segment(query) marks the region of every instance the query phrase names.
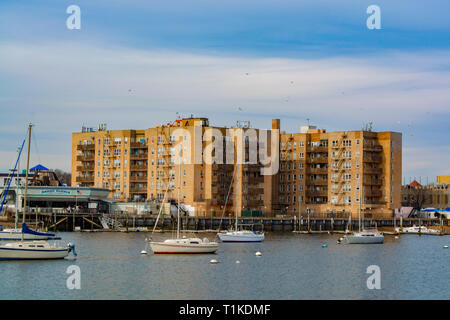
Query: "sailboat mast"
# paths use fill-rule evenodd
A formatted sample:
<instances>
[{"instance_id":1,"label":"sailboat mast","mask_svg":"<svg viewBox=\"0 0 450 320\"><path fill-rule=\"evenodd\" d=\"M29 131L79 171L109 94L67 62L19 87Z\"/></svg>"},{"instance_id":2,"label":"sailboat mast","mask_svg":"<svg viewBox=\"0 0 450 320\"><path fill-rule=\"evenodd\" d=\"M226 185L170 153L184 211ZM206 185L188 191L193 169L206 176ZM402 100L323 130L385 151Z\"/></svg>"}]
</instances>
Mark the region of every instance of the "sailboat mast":
<instances>
[{"instance_id":1,"label":"sailboat mast","mask_svg":"<svg viewBox=\"0 0 450 320\"><path fill-rule=\"evenodd\" d=\"M19 184L20 178L19 180L20 164L20 160L19 160L17 168L17 172L16 187L16 198L15 205L16 209L15 216L15 229L17 229L18 221L18 207L19 203L18 200L19 188ZM19 149L19 159L20 157L21 149L20 151Z\"/></svg>"},{"instance_id":2,"label":"sailboat mast","mask_svg":"<svg viewBox=\"0 0 450 320\"><path fill-rule=\"evenodd\" d=\"M238 197L239 189L238 191L239 183L239 167L237 162L236 166L237 170L237 175L236 173L237 178L236 183L236 213L235 228L236 233L238 230Z\"/></svg>"},{"instance_id":3,"label":"sailboat mast","mask_svg":"<svg viewBox=\"0 0 450 320\"><path fill-rule=\"evenodd\" d=\"M30 153L31 133L32 124L29 124L28 131L28 147L27 154L26 173L25 182L24 199L23 208L22 219L22 223L25 223L26 207L27 196L28 186L28 179L29 165ZM22 232L22 239L20 240L24 241L24 235Z\"/></svg>"},{"instance_id":4,"label":"sailboat mast","mask_svg":"<svg viewBox=\"0 0 450 320\"><path fill-rule=\"evenodd\" d=\"M178 196L178 202L177 209L178 207L177 230L177 239L181 238L180 237L180 201L181 183L181 171L182 153L182 145L180 142L180 151L179 156L180 154L179 172L179 177Z\"/></svg>"}]
</instances>

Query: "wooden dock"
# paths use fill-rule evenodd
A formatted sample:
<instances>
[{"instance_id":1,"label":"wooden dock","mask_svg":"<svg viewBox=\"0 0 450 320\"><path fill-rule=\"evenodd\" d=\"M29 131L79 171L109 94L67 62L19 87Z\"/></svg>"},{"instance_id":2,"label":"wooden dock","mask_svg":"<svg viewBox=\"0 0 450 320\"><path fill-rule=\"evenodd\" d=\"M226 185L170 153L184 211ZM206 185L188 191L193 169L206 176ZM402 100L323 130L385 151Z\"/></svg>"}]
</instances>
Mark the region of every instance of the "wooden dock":
<instances>
[{"instance_id":1,"label":"wooden dock","mask_svg":"<svg viewBox=\"0 0 450 320\"><path fill-rule=\"evenodd\" d=\"M157 219L157 215L103 214L102 213L37 213L27 214L26 220L33 223L37 221L49 231L72 231L76 229L96 231L120 231L129 228L138 229L144 227L151 231ZM346 230L358 230L358 219L353 219L349 222L348 218L337 218L313 217L300 219L271 217L241 217L238 222L247 229L257 231L269 231L313 233L327 232L342 233ZM365 219L363 228L370 228L376 227L382 231L391 232L397 227L423 226L442 229L448 234L450 230L449 220L443 219L424 219L414 218L392 219ZM182 229L203 232L229 229L235 225L235 217L181 217ZM172 230L176 228L177 217L161 216L158 222L157 230ZM105 219L109 221L109 228L105 230L102 222Z\"/></svg>"}]
</instances>

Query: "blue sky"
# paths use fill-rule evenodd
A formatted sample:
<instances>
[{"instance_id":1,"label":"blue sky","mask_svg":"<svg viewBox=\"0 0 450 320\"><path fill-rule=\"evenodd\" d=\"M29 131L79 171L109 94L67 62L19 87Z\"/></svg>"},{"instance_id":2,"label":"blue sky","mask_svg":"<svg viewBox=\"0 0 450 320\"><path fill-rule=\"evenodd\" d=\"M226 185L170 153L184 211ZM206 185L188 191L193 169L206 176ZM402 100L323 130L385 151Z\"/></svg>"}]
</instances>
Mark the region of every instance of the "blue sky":
<instances>
[{"instance_id":1,"label":"blue sky","mask_svg":"<svg viewBox=\"0 0 450 320\"><path fill-rule=\"evenodd\" d=\"M70 150L71 132L78 131L83 123L93 126L106 122L111 129L130 128L146 128L175 119L176 112L206 116L216 125L232 125L237 120L250 119L255 127L268 128L273 117L281 118L283 130L294 132L309 118L311 122L330 131L360 129L363 122L373 121L376 131L399 131L404 133L404 175L407 181L411 177L435 179L435 175L450 174L450 134L448 128L450 121L450 47L449 1L253 1L216 0L174 1L6 1L0 3L0 168L7 168L14 160L15 149L24 135L26 124L30 121L36 124L35 132L36 140L32 161L68 170L70 166ZM66 9L71 3L81 7L81 30L67 30L65 23L67 18ZM369 30L366 26L366 8L373 3L381 8L381 30Z\"/></svg>"}]
</instances>

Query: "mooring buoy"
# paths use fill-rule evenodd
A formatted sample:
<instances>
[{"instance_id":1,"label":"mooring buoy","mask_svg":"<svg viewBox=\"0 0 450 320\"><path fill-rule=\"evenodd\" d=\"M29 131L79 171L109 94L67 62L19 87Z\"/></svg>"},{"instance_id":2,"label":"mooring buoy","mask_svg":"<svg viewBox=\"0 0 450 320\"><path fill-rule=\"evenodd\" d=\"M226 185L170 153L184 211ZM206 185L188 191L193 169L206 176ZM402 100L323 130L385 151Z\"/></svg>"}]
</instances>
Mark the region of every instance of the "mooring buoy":
<instances>
[{"instance_id":1,"label":"mooring buoy","mask_svg":"<svg viewBox=\"0 0 450 320\"><path fill-rule=\"evenodd\" d=\"M140 252L140 253L144 255L147 254L147 251L143 250Z\"/></svg>"},{"instance_id":2,"label":"mooring buoy","mask_svg":"<svg viewBox=\"0 0 450 320\"><path fill-rule=\"evenodd\" d=\"M262 256L262 253L258 251L258 252L255 253L256 256Z\"/></svg>"},{"instance_id":3,"label":"mooring buoy","mask_svg":"<svg viewBox=\"0 0 450 320\"><path fill-rule=\"evenodd\" d=\"M215 259L211 259L210 262L212 264L216 264L219 262Z\"/></svg>"}]
</instances>

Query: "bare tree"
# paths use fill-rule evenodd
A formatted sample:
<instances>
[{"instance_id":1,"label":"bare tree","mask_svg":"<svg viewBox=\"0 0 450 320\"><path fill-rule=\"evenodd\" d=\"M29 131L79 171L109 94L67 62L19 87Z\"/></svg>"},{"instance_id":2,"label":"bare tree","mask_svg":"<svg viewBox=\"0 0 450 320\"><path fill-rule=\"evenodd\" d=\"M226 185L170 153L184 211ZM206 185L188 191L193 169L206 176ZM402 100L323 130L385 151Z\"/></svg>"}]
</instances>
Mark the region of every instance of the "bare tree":
<instances>
[{"instance_id":1,"label":"bare tree","mask_svg":"<svg viewBox=\"0 0 450 320\"><path fill-rule=\"evenodd\" d=\"M71 186L71 173L66 172L60 169L55 169L54 171L58 178L59 178L60 182L68 186Z\"/></svg>"}]
</instances>

